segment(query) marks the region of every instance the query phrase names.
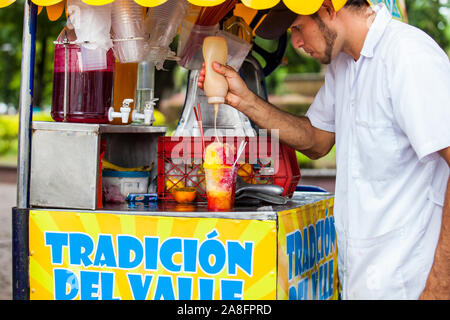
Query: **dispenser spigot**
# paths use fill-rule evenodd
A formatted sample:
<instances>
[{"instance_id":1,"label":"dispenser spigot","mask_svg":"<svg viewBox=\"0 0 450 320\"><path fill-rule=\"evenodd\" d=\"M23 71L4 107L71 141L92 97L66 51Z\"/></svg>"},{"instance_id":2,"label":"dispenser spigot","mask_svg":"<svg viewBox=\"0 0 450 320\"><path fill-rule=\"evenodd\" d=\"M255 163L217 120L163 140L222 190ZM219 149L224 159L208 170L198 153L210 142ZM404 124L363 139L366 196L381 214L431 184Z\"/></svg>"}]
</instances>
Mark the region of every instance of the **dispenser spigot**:
<instances>
[{"instance_id":1,"label":"dispenser spigot","mask_svg":"<svg viewBox=\"0 0 450 320\"><path fill-rule=\"evenodd\" d=\"M140 113L135 110L132 113L132 121L135 122L139 120L144 120L144 124L149 125L151 125L154 121L153 113L154 111L154 107L159 98L154 98L146 102L143 112L144 113Z\"/></svg>"},{"instance_id":2,"label":"dispenser spigot","mask_svg":"<svg viewBox=\"0 0 450 320\"><path fill-rule=\"evenodd\" d=\"M129 106L134 100L132 99L124 99L122 105L121 109L120 107L120 112L115 112L113 107L110 107L108 113L108 119L111 123L112 122L114 118L120 118L122 119L122 123L127 123L131 109Z\"/></svg>"}]
</instances>

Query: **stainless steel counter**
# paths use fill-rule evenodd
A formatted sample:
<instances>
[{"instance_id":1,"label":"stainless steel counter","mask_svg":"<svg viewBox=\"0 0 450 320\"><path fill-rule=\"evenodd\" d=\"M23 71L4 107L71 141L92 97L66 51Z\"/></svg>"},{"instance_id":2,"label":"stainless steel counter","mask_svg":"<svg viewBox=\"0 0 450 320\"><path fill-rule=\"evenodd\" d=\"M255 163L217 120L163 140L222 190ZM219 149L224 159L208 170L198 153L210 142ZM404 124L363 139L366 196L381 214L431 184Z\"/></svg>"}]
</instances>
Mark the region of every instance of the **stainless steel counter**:
<instances>
[{"instance_id":1,"label":"stainless steel counter","mask_svg":"<svg viewBox=\"0 0 450 320\"><path fill-rule=\"evenodd\" d=\"M136 125L133 124L127 125L94 124L82 123L58 122L34 121L32 123L32 129L35 130L58 131L67 132L67 131L84 132L88 132L100 134L103 133L166 133L166 127L160 126Z\"/></svg>"},{"instance_id":2,"label":"stainless steel counter","mask_svg":"<svg viewBox=\"0 0 450 320\"><path fill-rule=\"evenodd\" d=\"M160 202L145 204L140 203L106 204L103 209L93 211L91 212L118 214L142 215L159 216L184 217L228 218L232 219L255 220L276 220L278 212L294 209L305 205L326 199L332 198L335 195L328 193L306 192L295 192L293 198L288 201L285 205L272 205L264 203L259 205L237 204L234 209L228 212L214 212L208 211L206 202L190 204L179 204L175 202ZM54 209L60 211L84 211L88 212L91 210L78 210ZM35 210L47 210L49 209L36 208Z\"/></svg>"}]
</instances>

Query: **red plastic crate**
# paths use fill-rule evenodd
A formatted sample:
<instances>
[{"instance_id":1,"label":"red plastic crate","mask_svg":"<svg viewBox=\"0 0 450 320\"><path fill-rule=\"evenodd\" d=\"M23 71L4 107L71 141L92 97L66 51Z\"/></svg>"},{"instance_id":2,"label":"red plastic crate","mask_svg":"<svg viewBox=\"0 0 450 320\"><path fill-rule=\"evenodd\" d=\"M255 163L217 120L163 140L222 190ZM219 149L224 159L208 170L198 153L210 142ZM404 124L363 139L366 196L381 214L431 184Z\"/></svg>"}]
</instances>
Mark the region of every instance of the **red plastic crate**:
<instances>
[{"instance_id":1,"label":"red plastic crate","mask_svg":"<svg viewBox=\"0 0 450 320\"><path fill-rule=\"evenodd\" d=\"M241 166L240 173L246 172L243 177L245 181L260 184L275 184L284 188L283 196L292 197L300 178L300 171L294 149L268 137L262 136L258 137L219 137L220 141L235 145L235 151L244 139L248 142L238 162ZM157 188L158 198L162 200L174 200L171 190L178 187L197 187L197 201L206 201L205 179L202 167L203 146L201 137L158 137L158 167ZM215 137L205 137L205 147L214 141ZM248 164L244 168L243 163L250 163L252 172L248 172Z\"/></svg>"}]
</instances>

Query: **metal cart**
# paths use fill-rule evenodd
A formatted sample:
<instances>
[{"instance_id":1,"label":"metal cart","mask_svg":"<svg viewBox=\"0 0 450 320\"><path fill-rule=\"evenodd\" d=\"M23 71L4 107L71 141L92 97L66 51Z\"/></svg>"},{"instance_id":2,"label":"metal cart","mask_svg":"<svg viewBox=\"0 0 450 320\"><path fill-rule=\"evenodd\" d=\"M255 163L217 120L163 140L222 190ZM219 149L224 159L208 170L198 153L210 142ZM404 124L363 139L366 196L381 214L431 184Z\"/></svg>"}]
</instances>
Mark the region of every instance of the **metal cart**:
<instances>
[{"instance_id":1,"label":"metal cart","mask_svg":"<svg viewBox=\"0 0 450 320\"><path fill-rule=\"evenodd\" d=\"M103 138L115 150L129 146L140 151L124 161L156 161L156 140L165 134L165 127L144 127L32 122L32 103L37 6L29 0L25 2L21 76L17 207L12 210L13 232L13 299L338 299L337 255L333 211L334 196L326 192L295 191L287 203L278 205L264 203L239 205L229 212L208 212L205 203L182 205L167 201L145 204L99 205L98 190L98 159L100 152L100 142ZM265 97L264 77L279 64L286 48L286 36L280 40L277 52L272 55L261 52L274 61L263 69L249 59L245 76L255 78L251 81L257 93ZM181 118L186 120L190 115L186 108ZM120 157L118 152L111 151L111 157ZM158 178L155 170L152 178Z\"/></svg>"}]
</instances>

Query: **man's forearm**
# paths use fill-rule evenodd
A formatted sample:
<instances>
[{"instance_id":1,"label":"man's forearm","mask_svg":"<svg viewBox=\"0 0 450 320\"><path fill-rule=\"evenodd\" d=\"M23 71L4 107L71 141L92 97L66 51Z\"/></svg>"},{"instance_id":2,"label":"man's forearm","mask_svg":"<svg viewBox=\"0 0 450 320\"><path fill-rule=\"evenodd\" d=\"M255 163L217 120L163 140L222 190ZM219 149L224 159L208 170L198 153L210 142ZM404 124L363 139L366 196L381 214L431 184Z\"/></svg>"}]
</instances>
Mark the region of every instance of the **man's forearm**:
<instances>
[{"instance_id":1,"label":"man's forearm","mask_svg":"<svg viewBox=\"0 0 450 320\"><path fill-rule=\"evenodd\" d=\"M297 116L281 110L272 105L266 101L253 94L243 103L244 104L236 108L245 114L258 126L266 129L270 132L274 130L278 130L279 137L282 142L296 149L301 151L313 159L318 158L326 154L330 149L329 142L322 142L317 138L316 133L317 129L313 128L308 118L303 116Z\"/></svg>"},{"instance_id":2,"label":"man's forearm","mask_svg":"<svg viewBox=\"0 0 450 320\"><path fill-rule=\"evenodd\" d=\"M450 299L450 178L447 185L445 201L444 203L442 217L442 224L438 243L432 268L428 277L425 289L420 298L423 299Z\"/></svg>"}]
</instances>

